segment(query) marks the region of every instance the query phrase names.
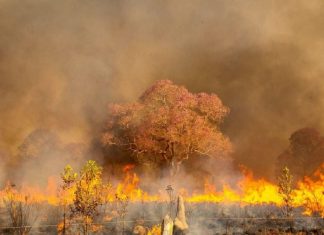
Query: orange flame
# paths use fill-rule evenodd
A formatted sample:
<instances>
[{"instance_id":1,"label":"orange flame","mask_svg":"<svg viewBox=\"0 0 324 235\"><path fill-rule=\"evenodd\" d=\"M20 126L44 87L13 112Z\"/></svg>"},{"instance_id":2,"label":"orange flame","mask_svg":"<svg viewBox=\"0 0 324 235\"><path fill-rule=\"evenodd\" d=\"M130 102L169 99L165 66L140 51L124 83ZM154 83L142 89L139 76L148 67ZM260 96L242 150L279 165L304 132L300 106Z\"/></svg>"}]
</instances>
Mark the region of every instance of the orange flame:
<instances>
[{"instance_id":1,"label":"orange flame","mask_svg":"<svg viewBox=\"0 0 324 235\"><path fill-rule=\"evenodd\" d=\"M253 204L273 204L278 206L282 205L283 201L279 191L278 186L264 179L255 179L251 171L244 168L242 170L243 178L237 182L234 188L225 183L219 190L207 180L205 180L204 188L204 192L200 193L195 193L189 194L186 189L179 190L187 202L194 203L237 203L243 206ZM322 164L312 177L306 177L297 183L297 187L293 192L293 206L298 207L304 207L306 216L316 213L324 217L324 164ZM54 178L50 176L46 190L42 190L38 187L30 187L24 186L19 190L12 188L12 190L7 190L11 187L8 186L0 192L0 202L2 203L9 197L14 197L14 200L23 201L27 198L29 202L46 203L56 206L62 204L69 204L73 202L74 194L74 188L62 193L58 193L58 186ZM128 200L132 202L146 202L163 201L167 200L167 196L162 191L153 195L143 191L140 187L140 179L133 170L135 165L126 165L123 170L124 174L123 180L106 192L107 201L111 202L117 199Z\"/></svg>"}]
</instances>

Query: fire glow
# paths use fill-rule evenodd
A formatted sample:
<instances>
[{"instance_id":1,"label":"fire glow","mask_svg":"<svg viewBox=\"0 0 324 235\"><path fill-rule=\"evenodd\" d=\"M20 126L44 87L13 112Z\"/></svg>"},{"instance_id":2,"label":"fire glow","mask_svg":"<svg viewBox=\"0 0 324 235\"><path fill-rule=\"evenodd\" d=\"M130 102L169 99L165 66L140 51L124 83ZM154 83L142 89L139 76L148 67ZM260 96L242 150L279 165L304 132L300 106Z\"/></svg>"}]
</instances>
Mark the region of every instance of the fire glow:
<instances>
[{"instance_id":1,"label":"fire glow","mask_svg":"<svg viewBox=\"0 0 324 235\"><path fill-rule=\"evenodd\" d=\"M178 190L180 195L184 196L186 203L214 203L231 204L235 203L242 206L249 205L257 205L272 204L280 207L283 203L282 197L279 193L278 186L264 179L256 179L250 170L242 169L243 178L236 183L237 189L226 184L223 185L222 188L218 189L206 179L203 192L196 192L190 193L184 188ZM293 207L303 207L304 215L310 215L315 212L318 212L320 216L324 217L324 164L322 164L312 177L306 177L297 183L297 187L293 190ZM74 194L73 187L62 195L59 192L59 185L52 176L50 177L46 188L42 190L38 187L24 186L19 190L15 189L11 191L8 190L8 186L0 192L1 204L7 197L14 197L14 200L29 203L47 203L54 206L59 206L64 203L69 204L73 202ZM107 202L113 202L118 198L124 200L128 200L133 203L140 202L160 202L167 201L168 197L162 188L157 194L151 194L142 190L140 186L140 179L133 170L133 166L128 165L124 167L124 177L122 181L115 185L111 186L104 196Z\"/></svg>"}]
</instances>

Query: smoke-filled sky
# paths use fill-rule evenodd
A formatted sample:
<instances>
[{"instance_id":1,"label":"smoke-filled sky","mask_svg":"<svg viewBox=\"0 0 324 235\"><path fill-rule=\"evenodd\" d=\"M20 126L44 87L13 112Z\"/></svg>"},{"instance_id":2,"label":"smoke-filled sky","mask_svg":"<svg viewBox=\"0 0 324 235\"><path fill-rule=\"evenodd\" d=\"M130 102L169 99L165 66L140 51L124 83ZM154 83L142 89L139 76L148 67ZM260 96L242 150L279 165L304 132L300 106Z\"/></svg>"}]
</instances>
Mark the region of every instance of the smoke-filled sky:
<instances>
[{"instance_id":1,"label":"smoke-filled sky","mask_svg":"<svg viewBox=\"0 0 324 235\"><path fill-rule=\"evenodd\" d=\"M134 100L157 79L169 79L193 92L212 92L218 94L225 104L232 109L223 127L224 132L229 135L235 147L235 160L248 166L258 174L270 174L276 157L288 146L289 135L298 128L309 126L324 130L323 112L324 108L324 4L323 0L303 1L241 1L145 0L112 0L108 1L86 0L0 0L0 148L3 155L15 156L17 147L30 132L37 128L46 128L56 131L65 141L72 142L86 141L97 136L106 113L106 107L109 102L121 102Z\"/></svg>"}]
</instances>

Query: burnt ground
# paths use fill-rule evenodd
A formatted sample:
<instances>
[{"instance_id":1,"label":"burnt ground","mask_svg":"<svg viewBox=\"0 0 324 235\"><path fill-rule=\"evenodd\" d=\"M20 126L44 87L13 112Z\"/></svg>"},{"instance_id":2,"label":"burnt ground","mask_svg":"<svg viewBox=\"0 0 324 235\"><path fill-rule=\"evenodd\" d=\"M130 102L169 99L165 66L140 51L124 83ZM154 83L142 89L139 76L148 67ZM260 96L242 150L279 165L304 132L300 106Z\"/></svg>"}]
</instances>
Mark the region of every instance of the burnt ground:
<instances>
[{"instance_id":1,"label":"burnt ground","mask_svg":"<svg viewBox=\"0 0 324 235\"><path fill-rule=\"evenodd\" d=\"M303 208L295 208L293 212L293 217L288 219L283 217L281 209L273 205L257 205L251 206L227 205L211 203L195 204L190 204L186 203L186 213L189 230L186 234L193 235L241 234L324 234L324 218L313 216L306 216L302 214ZM101 228L96 234L122 234L126 235L131 234L135 225L140 224L147 228L160 223L162 219L166 214L170 214L170 208L168 203L155 203L139 203L119 204L113 203L102 208L96 219L95 223ZM46 205L30 210L28 226L32 224L32 228L29 234L57 234L57 225L62 219L63 213L62 208ZM0 224L1 228L1 234L14 234L17 228L10 227L10 220L5 208L1 208ZM79 227L78 222L73 222L67 234L77 234ZM175 205L173 204L171 210L172 216L175 217ZM110 219L103 219L107 214ZM109 217L113 211L114 217Z\"/></svg>"}]
</instances>

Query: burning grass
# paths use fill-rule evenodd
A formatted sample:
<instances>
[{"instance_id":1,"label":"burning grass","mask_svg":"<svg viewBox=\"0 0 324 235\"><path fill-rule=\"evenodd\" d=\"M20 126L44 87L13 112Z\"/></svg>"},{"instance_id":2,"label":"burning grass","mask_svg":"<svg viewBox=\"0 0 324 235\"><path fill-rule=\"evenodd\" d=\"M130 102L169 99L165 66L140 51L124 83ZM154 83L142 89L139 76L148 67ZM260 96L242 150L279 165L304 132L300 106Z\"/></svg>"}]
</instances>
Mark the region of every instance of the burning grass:
<instances>
[{"instance_id":1,"label":"burning grass","mask_svg":"<svg viewBox=\"0 0 324 235\"><path fill-rule=\"evenodd\" d=\"M285 230L293 228L299 230L307 228L317 229L323 227L324 205L324 183L324 164L310 177L306 177L298 182L291 195L293 209L291 218L283 217L282 208L284 202L278 186L264 179L256 179L251 172L246 169L242 170L243 177L234 185L224 184L222 188L218 189L206 179L203 192L191 192L183 187L175 192L183 196L186 204L188 221L193 230L205 229L207 234L212 231L221 233L225 231L239 232L251 230L256 231L260 228L272 228ZM116 184L108 184L99 196L102 200L98 204L98 211L91 217L87 215L85 219L90 219L91 231L108 231L112 232L129 231L139 218L145 221L146 226L151 227L161 221L165 214L169 212L169 195L162 189L154 194L141 190L140 179L131 166L127 165L124 169L124 178ZM41 230L46 230L46 225L50 225L48 229L53 230L53 225L57 225L54 230L62 231L62 214L66 215L64 228L70 232L83 223L79 216L75 221L69 215L69 209L76 201L76 185L64 189L50 176L46 189L36 187L26 186L18 187L9 183L0 193L1 207L9 213L19 213L23 215L27 213L29 217L9 227L34 226ZM56 216L50 218L46 215L55 212ZM37 208L37 213L31 212ZM16 211L19 206L21 211ZM151 229L156 232L156 227Z\"/></svg>"}]
</instances>

